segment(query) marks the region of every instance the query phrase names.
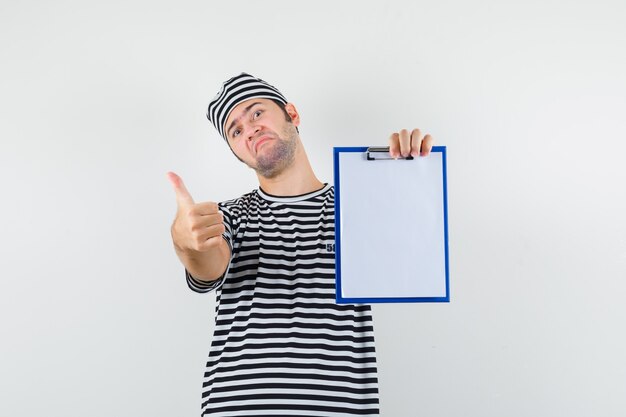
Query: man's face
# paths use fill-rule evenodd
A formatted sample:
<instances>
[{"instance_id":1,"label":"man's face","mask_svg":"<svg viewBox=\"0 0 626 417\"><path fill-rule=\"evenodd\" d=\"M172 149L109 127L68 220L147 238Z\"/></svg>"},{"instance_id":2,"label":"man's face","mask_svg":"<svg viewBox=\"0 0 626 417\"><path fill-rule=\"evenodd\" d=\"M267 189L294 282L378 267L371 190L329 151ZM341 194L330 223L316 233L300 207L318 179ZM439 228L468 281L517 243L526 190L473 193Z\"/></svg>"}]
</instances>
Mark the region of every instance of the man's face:
<instances>
[{"instance_id":1,"label":"man's face","mask_svg":"<svg viewBox=\"0 0 626 417\"><path fill-rule=\"evenodd\" d=\"M225 131L230 147L239 159L265 178L274 178L293 162L298 141L298 135L295 124L286 120L286 115L278 105L270 99L258 98L253 98L237 105L230 114L225 124ZM295 112L295 108L288 103L286 111ZM298 122L297 113L294 113L296 122Z\"/></svg>"}]
</instances>

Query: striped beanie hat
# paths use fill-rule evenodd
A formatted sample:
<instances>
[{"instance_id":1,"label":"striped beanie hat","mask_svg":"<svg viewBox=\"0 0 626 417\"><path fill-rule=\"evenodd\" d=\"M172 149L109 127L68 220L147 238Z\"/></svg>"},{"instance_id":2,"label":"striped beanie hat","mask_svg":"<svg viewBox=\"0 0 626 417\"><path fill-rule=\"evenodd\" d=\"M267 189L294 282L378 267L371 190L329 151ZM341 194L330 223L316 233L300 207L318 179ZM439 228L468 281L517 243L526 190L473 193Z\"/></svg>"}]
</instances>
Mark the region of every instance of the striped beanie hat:
<instances>
[{"instance_id":1,"label":"striped beanie hat","mask_svg":"<svg viewBox=\"0 0 626 417\"><path fill-rule=\"evenodd\" d=\"M274 99L286 104L287 100L276 88L264 81L249 74L243 72L239 75L231 78L224 82L220 90L208 105L207 117L217 130L222 137L227 141L225 129L225 124L228 117L235 106L244 101L254 98L263 98Z\"/></svg>"}]
</instances>

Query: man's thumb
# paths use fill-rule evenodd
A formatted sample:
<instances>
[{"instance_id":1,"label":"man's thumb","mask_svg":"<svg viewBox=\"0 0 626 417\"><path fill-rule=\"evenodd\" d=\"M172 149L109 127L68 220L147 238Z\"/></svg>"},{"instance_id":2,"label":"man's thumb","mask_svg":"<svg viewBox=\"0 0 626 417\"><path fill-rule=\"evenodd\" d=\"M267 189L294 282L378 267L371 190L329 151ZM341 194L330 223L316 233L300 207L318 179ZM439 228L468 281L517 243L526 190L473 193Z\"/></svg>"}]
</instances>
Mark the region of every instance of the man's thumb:
<instances>
[{"instance_id":1,"label":"man's thumb","mask_svg":"<svg viewBox=\"0 0 626 417\"><path fill-rule=\"evenodd\" d=\"M183 206L192 205L195 203L192 197L185 186L181 178L176 174L172 172L168 172L167 176L170 182L172 183L176 196L177 203L179 207Z\"/></svg>"}]
</instances>

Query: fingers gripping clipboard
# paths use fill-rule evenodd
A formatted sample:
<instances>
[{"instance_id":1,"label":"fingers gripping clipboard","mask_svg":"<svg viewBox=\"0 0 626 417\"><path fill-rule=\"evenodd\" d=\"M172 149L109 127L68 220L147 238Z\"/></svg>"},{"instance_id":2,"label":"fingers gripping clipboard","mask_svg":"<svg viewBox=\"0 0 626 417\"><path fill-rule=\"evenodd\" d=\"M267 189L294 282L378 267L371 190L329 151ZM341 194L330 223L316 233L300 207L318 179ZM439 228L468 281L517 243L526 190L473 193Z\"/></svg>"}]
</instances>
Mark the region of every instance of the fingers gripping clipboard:
<instances>
[{"instance_id":1,"label":"fingers gripping clipboard","mask_svg":"<svg viewBox=\"0 0 626 417\"><path fill-rule=\"evenodd\" d=\"M450 302L449 280L446 167L446 146L434 146L429 156L392 159L386 147L334 147L336 303L357 303L430 302Z\"/></svg>"}]
</instances>

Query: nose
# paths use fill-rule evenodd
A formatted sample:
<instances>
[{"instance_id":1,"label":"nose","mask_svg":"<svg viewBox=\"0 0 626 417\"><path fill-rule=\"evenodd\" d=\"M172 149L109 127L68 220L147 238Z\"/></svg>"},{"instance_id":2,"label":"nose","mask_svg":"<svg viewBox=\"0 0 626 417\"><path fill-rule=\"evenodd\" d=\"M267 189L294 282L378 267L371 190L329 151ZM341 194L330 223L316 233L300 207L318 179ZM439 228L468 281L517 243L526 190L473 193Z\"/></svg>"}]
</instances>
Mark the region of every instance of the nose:
<instances>
[{"instance_id":1,"label":"nose","mask_svg":"<svg viewBox=\"0 0 626 417\"><path fill-rule=\"evenodd\" d=\"M248 140L252 140L261 129L261 127L255 123L251 123L245 127L246 131L245 130L246 135L245 136Z\"/></svg>"}]
</instances>

